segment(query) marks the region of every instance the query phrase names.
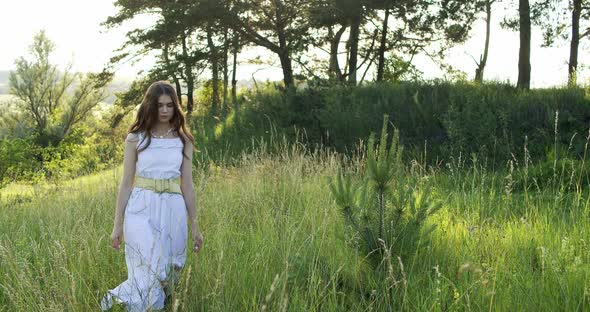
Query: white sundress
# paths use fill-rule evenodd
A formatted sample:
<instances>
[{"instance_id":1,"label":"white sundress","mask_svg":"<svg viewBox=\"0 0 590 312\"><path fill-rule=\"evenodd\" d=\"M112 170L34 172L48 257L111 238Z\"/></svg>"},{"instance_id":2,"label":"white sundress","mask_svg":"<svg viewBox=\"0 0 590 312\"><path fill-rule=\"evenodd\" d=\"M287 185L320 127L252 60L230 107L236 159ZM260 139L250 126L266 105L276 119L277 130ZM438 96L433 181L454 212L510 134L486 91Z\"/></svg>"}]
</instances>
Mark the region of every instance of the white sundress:
<instances>
[{"instance_id":1,"label":"white sundress","mask_svg":"<svg viewBox=\"0 0 590 312\"><path fill-rule=\"evenodd\" d=\"M127 280L107 292L101 301L101 310L109 310L114 303L124 303L128 311L144 311L164 308L165 295L161 282L169 280L173 266L179 269L183 267L186 259L187 227L187 215L185 203L182 194L170 193L159 193L138 187L134 187L128 200L124 214L124 247L128 276ZM165 179L179 177L183 157L182 153L183 145L180 138L152 138L150 145L138 154L136 165L136 175L149 178ZM142 147L147 144L147 137L143 143L144 136L140 132L137 147Z\"/></svg>"}]
</instances>

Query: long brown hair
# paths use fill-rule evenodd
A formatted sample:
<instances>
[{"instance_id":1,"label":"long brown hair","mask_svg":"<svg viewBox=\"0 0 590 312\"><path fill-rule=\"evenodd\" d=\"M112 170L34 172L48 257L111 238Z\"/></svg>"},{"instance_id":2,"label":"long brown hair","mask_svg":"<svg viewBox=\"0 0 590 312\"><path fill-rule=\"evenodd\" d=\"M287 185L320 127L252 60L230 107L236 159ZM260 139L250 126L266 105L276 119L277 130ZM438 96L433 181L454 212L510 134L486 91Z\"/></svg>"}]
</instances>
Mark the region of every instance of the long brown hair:
<instances>
[{"instance_id":1,"label":"long brown hair","mask_svg":"<svg viewBox=\"0 0 590 312\"><path fill-rule=\"evenodd\" d=\"M182 133L193 143L193 151L196 151L194 138L185 125L185 115L180 106L176 92L173 86L167 81L156 81L149 86L143 98L142 102L136 115L136 119L130 127L128 133L135 133L141 132L146 134L140 144L147 138L148 140L146 145L138 150L138 153L146 149L151 144L151 131L157 121L158 115L158 100L161 95L167 95L171 97L173 103L174 111L173 115L170 121L174 131L178 133L184 147L186 141ZM183 157L188 157L183 150Z\"/></svg>"}]
</instances>

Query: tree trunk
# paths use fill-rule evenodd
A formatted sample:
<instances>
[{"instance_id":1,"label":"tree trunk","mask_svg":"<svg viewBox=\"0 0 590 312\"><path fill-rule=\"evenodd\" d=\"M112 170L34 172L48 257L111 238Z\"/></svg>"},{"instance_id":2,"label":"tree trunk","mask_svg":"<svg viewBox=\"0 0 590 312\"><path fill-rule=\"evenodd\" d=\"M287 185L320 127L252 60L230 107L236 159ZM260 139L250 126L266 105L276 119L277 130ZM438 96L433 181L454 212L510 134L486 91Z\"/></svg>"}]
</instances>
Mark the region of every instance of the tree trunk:
<instances>
[{"instance_id":1,"label":"tree trunk","mask_svg":"<svg viewBox=\"0 0 590 312\"><path fill-rule=\"evenodd\" d=\"M182 104L182 90L180 82L178 78L177 78L175 74L173 77L173 81L174 81L177 94L180 107Z\"/></svg>"},{"instance_id":2,"label":"tree trunk","mask_svg":"<svg viewBox=\"0 0 590 312\"><path fill-rule=\"evenodd\" d=\"M580 21L582 6L582 0L573 0L572 23L572 36L570 46L570 54L568 68L568 85L573 86L577 85L577 74L578 56L578 52L580 37Z\"/></svg>"},{"instance_id":3,"label":"tree trunk","mask_svg":"<svg viewBox=\"0 0 590 312\"><path fill-rule=\"evenodd\" d=\"M229 48L228 33L228 29L226 26L224 29L224 35L223 58L223 112L224 117L229 111L227 100L228 96L228 54Z\"/></svg>"},{"instance_id":4,"label":"tree trunk","mask_svg":"<svg viewBox=\"0 0 590 312\"><path fill-rule=\"evenodd\" d=\"M193 99L194 79L192 71L192 67L191 58L188 56L186 40L186 35L183 30L182 37L182 47L183 57L185 61L185 74L187 85L187 114L191 116L193 109Z\"/></svg>"},{"instance_id":5,"label":"tree trunk","mask_svg":"<svg viewBox=\"0 0 590 312\"><path fill-rule=\"evenodd\" d=\"M335 33L330 42L330 50L329 71L329 75L330 79L339 81L343 81L344 77L340 68L338 58L338 50L341 38L347 27L346 25L342 25L340 29ZM330 27L329 31L332 32L332 30Z\"/></svg>"},{"instance_id":6,"label":"tree trunk","mask_svg":"<svg viewBox=\"0 0 590 312\"><path fill-rule=\"evenodd\" d=\"M380 45L379 52L379 56L377 76L376 80L379 82L383 80L384 66L385 58L384 60L384 55L386 47L386 42L388 27L388 21L390 13L390 11L388 7L385 11L385 15L383 23L381 40Z\"/></svg>"},{"instance_id":7,"label":"tree trunk","mask_svg":"<svg viewBox=\"0 0 590 312\"><path fill-rule=\"evenodd\" d=\"M292 67L291 59L289 54L288 51L283 51L279 56L283 72L284 78L284 84L286 88L288 88L294 85L294 81Z\"/></svg>"},{"instance_id":8,"label":"tree trunk","mask_svg":"<svg viewBox=\"0 0 590 312\"><path fill-rule=\"evenodd\" d=\"M491 24L491 8L492 0L486 0L486 34L484 50L483 56L480 59L480 61L476 70L475 81L480 83L483 82L483 78L485 67L487 62L489 47L490 40Z\"/></svg>"},{"instance_id":9,"label":"tree trunk","mask_svg":"<svg viewBox=\"0 0 590 312\"><path fill-rule=\"evenodd\" d=\"M213 31L210 23L207 27L207 40L208 46L210 53L210 60L212 68L212 84L211 107L211 113L214 117L218 115L219 105L219 64L217 47L215 47L212 36L213 36Z\"/></svg>"},{"instance_id":10,"label":"tree trunk","mask_svg":"<svg viewBox=\"0 0 590 312\"><path fill-rule=\"evenodd\" d=\"M239 42L238 33L235 31L233 31L233 49L232 54L233 52L232 73L232 87L231 92L232 102L234 109L237 113L238 106L237 99L237 80L236 80L237 62L238 46Z\"/></svg>"},{"instance_id":11,"label":"tree trunk","mask_svg":"<svg viewBox=\"0 0 590 312\"><path fill-rule=\"evenodd\" d=\"M168 76L172 77L176 87L176 91L180 107L182 104L182 91L179 80L176 75L176 74L172 68L169 58L169 44L170 43L166 42L164 44L163 55Z\"/></svg>"},{"instance_id":12,"label":"tree trunk","mask_svg":"<svg viewBox=\"0 0 590 312\"><path fill-rule=\"evenodd\" d=\"M349 67L348 82L353 85L356 85L356 77L358 54L359 34L360 30L361 18L361 12L360 9L358 13L354 16L351 22L351 27L349 41L350 48L350 52L348 66Z\"/></svg>"},{"instance_id":13,"label":"tree trunk","mask_svg":"<svg viewBox=\"0 0 590 312\"><path fill-rule=\"evenodd\" d=\"M281 0L276 0L276 10L275 14L278 39L279 39L279 56L284 76L284 84L286 88L288 88L294 85L292 65L289 48L286 41L285 26L283 12L283 5Z\"/></svg>"},{"instance_id":14,"label":"tree trunk","mask_svg":"<svg viewBox=\"0 0 590 312\"><path fill-rule=\"evenodd\" d=\"M530 89L530 78L531 66L530 62L531 42L531 33L530 10L529 0L519 0L519 27L520 39L519 60L518 67L519 69L517 87L525 89Z\"/></svg>"}]
</instances>

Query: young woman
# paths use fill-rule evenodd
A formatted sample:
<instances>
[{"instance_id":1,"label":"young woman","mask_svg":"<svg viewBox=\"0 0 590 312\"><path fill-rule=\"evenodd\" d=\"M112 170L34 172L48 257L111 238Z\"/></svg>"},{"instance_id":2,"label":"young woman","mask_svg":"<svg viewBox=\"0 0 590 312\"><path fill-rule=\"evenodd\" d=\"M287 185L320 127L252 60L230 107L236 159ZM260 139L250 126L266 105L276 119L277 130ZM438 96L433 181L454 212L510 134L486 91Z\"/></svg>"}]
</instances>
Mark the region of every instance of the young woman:
<instances>
[{"instance_id":1,"label":"young woman","mask_svg":"<svg viewBox=\"0 0 590 312\"><path fill-rule=\"evenodd\" d=\"M192 250L196 253L202 248L203 240L196 219L195 193L192 178L192 155L194 147L194 139L186 128L184 114L181 110L175 90L167 81L157 81L150 86L145 94L135 120L130 129L125 142L122 181L118 195L111 241L112 247L118 250L123 239L128 276L127 280L107 292L100 302L101 310L108 310L116 303L123 303L129 311L143 311L163 308L169 286L174 282L186 260L187 222L190 224L193 242Z\"/></svg>"}]
</instances>

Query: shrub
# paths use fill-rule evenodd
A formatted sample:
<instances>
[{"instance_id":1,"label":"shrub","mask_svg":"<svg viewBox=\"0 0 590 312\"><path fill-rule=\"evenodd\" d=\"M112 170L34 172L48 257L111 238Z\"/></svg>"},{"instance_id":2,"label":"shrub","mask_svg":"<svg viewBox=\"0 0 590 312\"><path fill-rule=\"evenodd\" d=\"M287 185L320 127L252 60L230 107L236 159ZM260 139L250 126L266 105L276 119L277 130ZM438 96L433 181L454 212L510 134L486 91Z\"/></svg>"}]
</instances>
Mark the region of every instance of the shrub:
<instances>
[{"instance_id":1,"label":"shrub","mask_svg":"<svg viewBox=\"0 0 590 312\"><path fill-rule=\"evenodd\" d=\"M399 134L395 129L390 146L387 150L387 128L388 116L385 115L380 139L378 147L374 147L374 133L370 135L367 153L365 174L364 178L357 178L355 183L350 175L343 175L341 171L329 184L331 192L343 215L349 227L359 239L357 246L371 261L375 268L381 267L384 255L389 254L397 255L404 261L414 254L427 240L429 233L434 230L434 226L426 226L426 219L440 208L441 204L430 197L430 190L428 184L422 183L423 180L405 174L401 156L403 150L399 145ZM374 198L378 198L376 208Z\"/></svg>"}]
</instances>

